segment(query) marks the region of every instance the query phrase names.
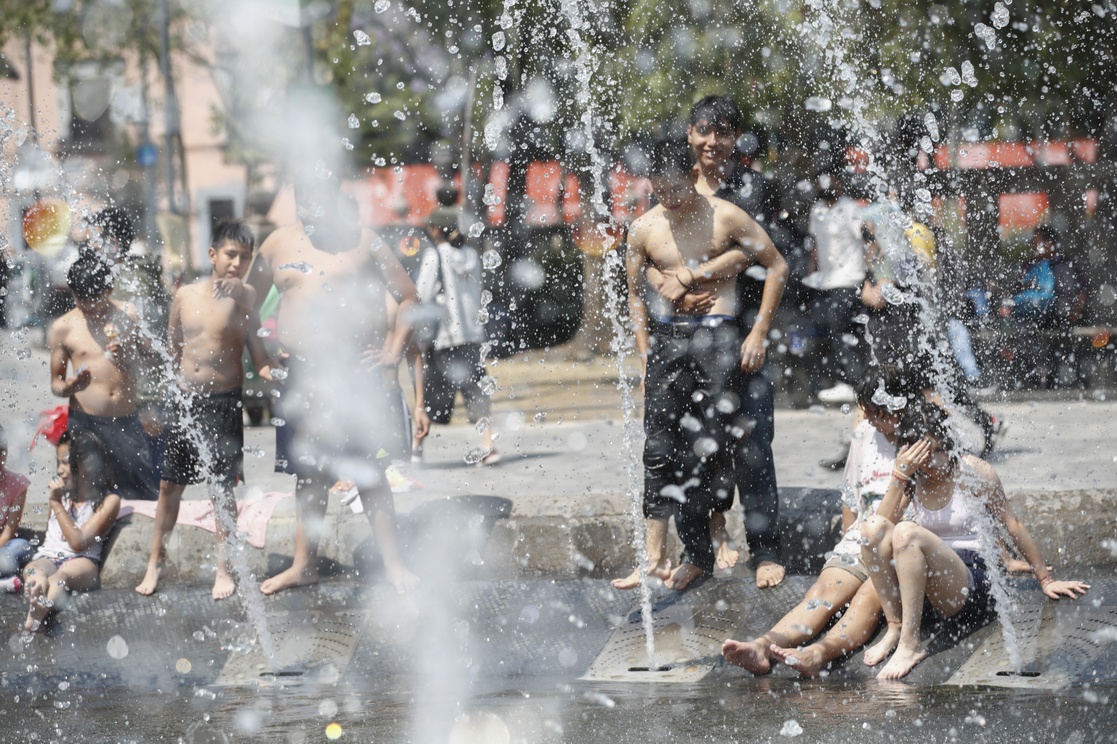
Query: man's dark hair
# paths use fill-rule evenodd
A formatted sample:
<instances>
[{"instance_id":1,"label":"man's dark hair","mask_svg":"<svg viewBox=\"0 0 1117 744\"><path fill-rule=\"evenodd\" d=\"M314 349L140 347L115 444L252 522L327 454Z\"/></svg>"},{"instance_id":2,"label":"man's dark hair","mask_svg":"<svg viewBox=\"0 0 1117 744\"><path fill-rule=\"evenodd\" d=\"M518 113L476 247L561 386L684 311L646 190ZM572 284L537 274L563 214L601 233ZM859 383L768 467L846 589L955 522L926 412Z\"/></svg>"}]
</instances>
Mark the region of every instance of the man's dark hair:
<instances>
[{"instance_id":1,"label":"man's dark hair","mask_svg":"<svg viewBox=\"0 0 1117 744\"><path fill-rule=\"evenodd\" d=\"M924 398L923 391L930 386L924 375L914 370L912 364L904 367L888 364L879 364L870 367L866 374L858 383L856 388L857 402L862 409L868 412L876 411L882 413L899 413L922 402Z\"/></svg>"},{"instance_id":2,"label":"man's dark hair","mask_svg":"<svg viewBox=\"0 0 1117 744\"><path fill-rule=\"evenodd\" d=\"M226 219L218 222L213 231L211 242L211 247L218 249L226 242L232 242L238 245L246 246L250 249L254 247L254 236L251 230L243 220L237 219Z\"/></svg>"},{"instance_id":3,"label":"man's dark hair","mask_svg":"<svg viewBox=\"0 0 1117 744\"><path fill-rule=\"evenodd\" d=\"M1049 223L1038 225L1033 234L1033 240L1038 238L1050 243L1057 248L1060 243L1060 235L1057 229Z\"/></svg>"},{"instance_id":4,"label":"man's dark hair","mask_svg":"<svg viewBox=\"0 0 1117 744\"><path fill-rule=\"evenodd\" d=\"M134 223L125 210L119 207L108 207L97 213L90 222L101 229L104 233L118 243L122 252L127 252L135 238L136 231Z\"/></svg>"},{"instance_id":5,"label":"man's dark hair","mask_svg":"<svg viewBox=\"0 0 1117 744\"><path fill-rule=\"evenodd\" d=\"M724 96L711 95L703 98L693 105L690 112L689 124L693 126L704 120L714 125L727 124L733 132L741 132L743 128L743 119L740 109L732 99Z\"/></svg>"},{"instance_id":6,"label":"man's dark hair","mask_svg":"<svg viewBox=\"0 0 1117 744\"><path fill-rule=\"evenodd\" d=\"M454 207L457 203L459 194L459 190L454 186L450 184L446 184L437 188L436 198L439 205L445 207Z\"/></svg>"},{"instance_id":7,"label":"man's dark hair","mask_svg":"<svg viewBox=\"0 0 1117 744\"><path fill-rule=\"evenodd\" d=\"M685 140L669 139L657 142L653 148L650 169L650 176L671 176L690 173L694 165L693 152Z\"/></svg>"},{"instance_id":8,"label":"man's dark hair","mask_svg":"<svg viewBox=\"0 0 1117 744\"><path fill-rule=\"evenodd\" d=\"M111 269L104 259L96 253L91 251L83 251L69 269L67 276L68 285L77 300L82 301L94 300L108 293L113 288L113 278Z\"/></svg>"}]
</instances>

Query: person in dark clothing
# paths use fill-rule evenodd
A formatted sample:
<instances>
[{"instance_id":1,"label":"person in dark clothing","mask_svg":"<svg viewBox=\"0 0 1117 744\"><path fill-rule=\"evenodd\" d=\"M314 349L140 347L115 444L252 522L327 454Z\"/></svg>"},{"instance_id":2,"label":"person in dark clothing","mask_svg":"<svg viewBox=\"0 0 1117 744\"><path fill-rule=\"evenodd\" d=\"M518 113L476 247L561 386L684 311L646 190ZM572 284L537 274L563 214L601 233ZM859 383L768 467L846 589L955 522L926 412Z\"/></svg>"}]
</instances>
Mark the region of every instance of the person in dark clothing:
<instances>
[{"instance_id":1,"label":"person in dark clothing","mask_svg":"<svg viewBox=\"0 0 1117 744\"><path fill-rule=\"evenodd\" d=\"M774 433L773 382L762 366L739 370L731 384L742 402L742 413L755 424L748 436L742 439L734 458L734 477L744 513L746 533L750 551L750 566L755 570L757 587L777 586L787 573L779 562L778 495L772 448ZM698 101L691 109L686 138L696 154L697 188L699 193L717 196L739 206L770 234L778 211L778 200L771 182L743 162L736 143L742 138L742 116L735 102L723 96L709 96ZM737 323L744 333L752 329L760 307L766 273L760 266L755 265L737 276ZM720 539L719 565L731 566L738 557L726 540ZM714 521L715 530L720 522L724 535L724 515Z\"/></svg>"}]
</instances>

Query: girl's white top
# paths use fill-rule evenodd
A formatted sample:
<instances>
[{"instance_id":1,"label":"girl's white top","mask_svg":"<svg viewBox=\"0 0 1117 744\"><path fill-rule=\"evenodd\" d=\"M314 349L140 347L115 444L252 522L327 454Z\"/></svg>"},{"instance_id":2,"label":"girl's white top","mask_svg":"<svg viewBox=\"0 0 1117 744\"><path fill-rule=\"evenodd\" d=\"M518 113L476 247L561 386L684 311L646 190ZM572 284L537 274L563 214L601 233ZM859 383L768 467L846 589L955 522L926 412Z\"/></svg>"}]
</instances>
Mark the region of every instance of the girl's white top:
<instances>
[{"instance_id":1,"label":"girl's white top","mask_svg":"<svg viewBox=\"0 0 1117 744\"><path fill-rule=\"evenodd\" d=\"M867 421L863 421L854 432L844 473L841 491L843 504L855 514L856 518L833 551L837 554L859 555L861 548L861 526L865 515L875 513L888 487L895 461L896 448L875 428Z\"/></svg>"},{"instance_id":2,"label":"girl's white top","mask_svg":"<svg viewBox=\"0 0 1117 744\"><path fill-rule=\"evenodd\" d=\"M920 490L917 486L911 509L913 521L939 537L953 550L980 550L980 540L978 532L978 525L981 518L981 503L974 494L970 483L974 478L958 477L950 500L943 508L935 510L926 508L919 499Z\"/></svg>"},{"instance_id":3,"label":"girl's white top","mask_svg":"<svg viewBox=\"0 0 1117 744\"><path fill-rule=\"evenodd\" d=\"M65 559L80 557L84 557L99 561L102 550L102 544L100 540L93 540L84 551L75 552L64 537L57 518L52 510L48 523L45 538L34 558ZM63 497L63 504L73 521L76 527L81 528L92 518L94 512L92 504L88 501L83 502L78 506L73 505L67 497Z\"/></svg>"}]
</instances>

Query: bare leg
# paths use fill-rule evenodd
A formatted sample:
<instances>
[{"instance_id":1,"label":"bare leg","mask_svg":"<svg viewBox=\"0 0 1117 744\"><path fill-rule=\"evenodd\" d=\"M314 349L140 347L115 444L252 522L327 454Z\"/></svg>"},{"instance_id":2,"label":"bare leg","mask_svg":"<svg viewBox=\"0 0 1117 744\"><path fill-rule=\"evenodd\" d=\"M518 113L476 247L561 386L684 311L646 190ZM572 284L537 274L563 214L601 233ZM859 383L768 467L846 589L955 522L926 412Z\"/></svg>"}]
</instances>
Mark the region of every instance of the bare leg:
<instances>
[{"instance_id":1,"label":"bare leg","mask_svg":"<svg viewBox=\"0 0 1117 744\"><path fill-rule=\"evenodd\" d=\"M864 663L869 666L875 666L891 655L899 640L902 609L895 568L892 562L892 544L894 525L882 517L872 515L866 518L862 526L862 535L866 542L862 549L862 559L868 569L871 580L875 587L887 624L884 636L865 652Z\"/></svg>"},{"instance_id":2,"label":"bare leg","mask_svg":"<svg viewBox=\"0 0 1117 744\"><path fill-rule=\"evenodd\" d=\"M45 559L38 559L27 565L24 570L25 595L29 603L29 610L24 625L24 630L33 632L39 628L43 619L50 613L51 606L46 603L50 579L58 569L52 561Z\"/></svg>"},{"instance_id":3,"label":"bare leg","mask_svg":"<svg viewBox=\"0 0 1117 744\"><path fill-rule=\"evenodd\" d=\"M795 647L812 639L840 609L854 598L862 584L859 579L843 569L831 567L824 569L801 602L781 619L774 627L761 637L749 642L728 640L723 644L722 651L727 661L747 669L755 674L767 673L770 668L770 656L772 647L783 648Z\"/></svg>"},{"instance_id":4,"label":"bare leg","mask_svg":"<svg viewBox=\"0 0 1117 744\"><path fill-rule=\"evenodd\" d=\"M315 584L319 581L317 562L319 541L323 530L323 524L327 505L326 494L330 483L319 478L303 479L297 480L296 491L297 520L296 525L294 559L291 567L262 583L260 588L262 593L267 595L293 587Z\"/></svg>"},{"instance_id":5,"label":"bare leg","mask_svg":"<svg viewBox=\"0 0 1117 744\"><path fill-rule=\"evenodd\" d=\"M671 577L670 561L666 558L666 547L668 527L668 519L647 519L646 549L648 562L643 572L639 566L628 577L612 580L612 587L627 590L634 589L640 585L644 574L665 581Z\"/></svg>"},{"instance_id":6,"label":"bare leg","mask_svg":"<svg viewBox=\"0 0 1117 744\"><path fill-rule=\"evenodd\" d=\"M716 567L720 569L728 569L734 567L739 559L739 551L733 546L726 528L726 518L723 512L715 511L711 514L710 523L710 530L712 541L716 550Z\"/></svg>"},{"instance_id":7,"label":"bare leg","mask_svg":"<svg viewBox=\"0 0 1117 744\"><path fill-rule=\"evenodd\" d=\"M798 671L803 677L813 677L818 675L824 667L832 661L848 654L864 645L872 636L879 622L881 607L873 585L870 580L861 585L839 622L815 643L799 649L783 648L772 644L768 650L774 658Z\"/></svg>"},{"instance_id":8,"label":"bare leg","mask_svg":"<svg viewBox=\"0 0 1117 744\"><path fill-rule=\"evenodd\" d=\"M211 498L213 502L217 532L217 564L215 580L211 593L212 600L220 600L230 597L236 590L236 582L231 570L228 553L229 548L235 549L237 513L236 501L233 493L227 486L219 484L211 484L210 489Z\"/></svg>"},{"instance_id":9,"label":"bare leg","mask_svg":"<svg viewBox=\"0 0 1117 744\"><path fill-rule=\"evenodd\" d=\"M36 629L50 612L64 609L71 591L84 591L96 587L99 571L97 564L87 558L74 558L64 563L47 580L48 586L45 598L41 597L37 601L38 607L33 605L28 617L28 621L34 621L36 627L27 629Z\"/></svg>"},{"instance_id":10,"label":"bare leg","mask_svg":"<svg viewBox=\"0 0 1117 744\"><path fill-rule=\"evenodd\" d=\"M388 581L399 594L407 594L416 590L421 582L418 576L411 572L404 563L398 540L397 527L392 496L386 480L382 480L379 484L360 491L368 496L365 502L366 512L379 545Z\"/></svg>"},{"instance_id":11,"label":"bare leg","mask_svg":"<svg viewBox=\"0 0 1117 744\"><path fill-rule=\"evenodd\" d=\"M929 598L933 607L944 617L949 617L958 612L965 603L969 584L969 572L960 557L934 534L911 523L900 523L893 532L893 546L896 568L903 608L900 638L894 654L878 675L883 680L900 679L929 654L920 641L921 622L924 598Z\"/></svg>"},{"instance_id":12,"label":"bare leg","mask_svg":"<svg viewBox=\"0 0 1117 744\"><path fill-rule=\"evenodd\" d=\"M786 578L786 571L785 567L773 561L761 561L757 567L755 580L757 588L768 588L778 586Z\"/></svg>"},{"instance_id":13,"label":"bare leg","mask_svg":"<svg viewBox=\"0 0 1117 744\"><path fill-rule=\"evenodd\" d=\"M175 484L164 480L160 484L156 513L154 521L152 548L144 578L135 588L136 592L146 596L155 593L163 571L166 552L166 543L177 521L182 496L186 485Z\"/></svg>"}]
</instances>

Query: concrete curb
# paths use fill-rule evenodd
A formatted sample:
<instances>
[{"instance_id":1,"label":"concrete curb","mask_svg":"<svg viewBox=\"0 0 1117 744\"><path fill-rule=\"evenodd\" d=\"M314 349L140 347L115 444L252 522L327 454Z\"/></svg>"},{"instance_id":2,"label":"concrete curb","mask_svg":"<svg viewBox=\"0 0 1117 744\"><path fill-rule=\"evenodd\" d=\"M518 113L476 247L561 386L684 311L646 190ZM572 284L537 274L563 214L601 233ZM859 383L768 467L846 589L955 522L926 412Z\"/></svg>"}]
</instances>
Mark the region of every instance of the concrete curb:
<instances>
[{"instance_id":1,"label":"concrete curb","mask_svg":"<svg viewBox=\"0 0 1117 744\"><path fill-rule=\"evenodd\" d=\"M486 578L576 578L624 575L635 565L634 526L629 511L588 515L569 503L563 507L518 514L514 504L511 516L494 522L483 536L470 540L460 557L464 567ZM1008 498L1012 509L1028 528L1047 560L1057 566L1111 566L1117 563L1117 491L1099 490L1013 494ZM783 558L797 571L815 572L836 540L841 514L832 507L837 492L814 489L781 489ZM375 570L376 552L371 529L364 514L354 514L331 498L323 531L320 556L339 572ZM152 538L152 520L134 514L121 521L111 541L102 572L103 587L133 587L142 579ZM168 558L164 581L169 584L203 584L213 580L216 535L199 528L179 526L168 543ZM265 548L243 547L247 568L261 579L292 555L295 529L294 499L279 502L269 523ZM435 530L429 517L457 499L427 501L399 517L405 548L417 548ZM740 541L743 528L738 509L730 514L729 527L734 539ZM445 520L451 533L468 528L470 520ZM806 490L825 496L807 504L794 500ZM623 503L623 495L594 499L600 506ZM672 532L671 554L678 554L680 547Z\"/></svg>"}]
</instances>

